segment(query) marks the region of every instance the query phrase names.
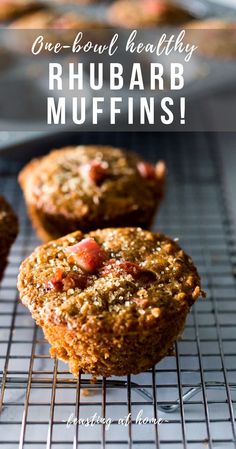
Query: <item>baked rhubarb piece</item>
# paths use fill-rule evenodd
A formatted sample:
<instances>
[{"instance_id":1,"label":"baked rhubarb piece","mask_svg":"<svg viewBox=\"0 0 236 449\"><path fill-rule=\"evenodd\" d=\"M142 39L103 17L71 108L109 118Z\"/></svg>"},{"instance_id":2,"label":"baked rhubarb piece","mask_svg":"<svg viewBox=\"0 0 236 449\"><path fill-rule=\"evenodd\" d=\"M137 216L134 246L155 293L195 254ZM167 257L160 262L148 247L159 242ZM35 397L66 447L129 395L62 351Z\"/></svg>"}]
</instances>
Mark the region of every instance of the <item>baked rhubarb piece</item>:
<instances>
[{"instance_id":1,"label":"baked rhubarb piece","mask_svg":"<svg viewBox=\"0 0 236 449\"><path fill-rule=\"evenodd\" d=\"M0 195L0 279L1 281L7 262L7 258L11 247L17 235L18 231L18 221L16 216L11 207L5 199Z\"/></svg>"},{"instance_id":2,"label":"baked rhubarb piece","mask_svg":"<svg viewBox=\"0 0 236 449\"><path fill-rule=\"evenodd\" d=\"M36 1L32 0L33 1L27 0L1 0L0 3L0 21L5 21L11 19L20 15L27 12L39 9L43 6L42 5Z\"/></svg>"},{"instance_id":3,"label":"baked rhubarb piece","mask_svg":"<svg viewBox=\"0 0 236 449\"><path fill-rule=\"evenodd\" d=\"M173 25L180 24L192 19L194 18L189 12L180 6L166 0L115 0L108 9L108 22L114 26L125 28L139 28L152 27L160 25Z\"/></svg>"},{"instance_id":4,"label":"baked rhubarb piece","mask_svg":"<svg viewBox=\"0 0 236 449\"><path fill-rule=\"evenodd\" d=\"M161 234L143 230L139 228L109 228L84 234L79 231L38 247L21 265L18 283L21 301L28 307L34 319L43 329L46 338L52 346L51 355L68 362L70 370L76 377L80 370L97 376L124 375L144 371L168 354L177 338L182 334L186 317L192 305L202 292L198 273L190 257L186 255L177 243Z\"/></svg>"},{"instance_id":5,"label":"baked rhubarb piece","mask_svg":"<svg viewBox=\"0 0 236 449\"><path fill-rule=\"evenodd\" d=\"M117 226L140 226L146 228L150 226L157 207L162 199L164 189L166 173L165 163L161 161L154 165L141 160L137 155L117 148L100 146L76 146L54 151L42 158L31 161L19 175L19 181L24 192L27 207L34 226L39 236L45 241L51 240L79 229L86 232L94 229Z\"/></svg>"}]
</instances>

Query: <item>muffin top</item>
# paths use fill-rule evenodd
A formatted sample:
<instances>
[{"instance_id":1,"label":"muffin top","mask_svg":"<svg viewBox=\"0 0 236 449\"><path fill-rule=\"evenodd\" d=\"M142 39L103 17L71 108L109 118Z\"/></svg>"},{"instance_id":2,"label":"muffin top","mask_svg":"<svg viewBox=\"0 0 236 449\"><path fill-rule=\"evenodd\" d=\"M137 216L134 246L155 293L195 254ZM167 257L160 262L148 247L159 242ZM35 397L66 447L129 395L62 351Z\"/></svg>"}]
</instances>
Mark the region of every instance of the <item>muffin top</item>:
<instances>
[{"instance_id":1,"label":"muffin top","mask_svg":"<svg viewBox=\"0 0 236 449\"><path fill-rule=\"evenodd\" d=\"M193 19L192 15L186 10L179 5L175 5L167 0L116 0L110 7L108 10L108 19L113 25L117 25L123 27L131 28L136 26L141 27L145 27L154 26L158 24L177 24Z\"/></svg>"},{"instance_id":2,"label":"muffin top","mask_svg":"<svg viewBox=\"0 0 236 449\"><path fill-rule=\"evenodd\" d=\"M86 329L100 321L105 322L112 328L120 323L121 328L141 324L148 327L154 325L159 318L176 315L179 311L188 310L193 303L201 293L200 279L191 259L184 252L176 242L159 233L154 233L137 228L109 228L84 234L78 231L39 247L22 263L18 281L18 286L22 302L29 308L33 316L39 324L48 323L63 324L71 328L79 325Z\"/></svg>"},{"instance_id":3,"label":"muffin top","mask_svg":"<svg viewBox=\"0 0 236 449\"><path fill-rule=\"evenodd\" d=\"M159 162L156 167L144 162L134 154L117 148L100 146L78 146L76 147L69 147L54 151L44 157L32 161L25 167L19 176L19 180L28 201L49 214L60 214L69 219L84 218L88 217L89 221L101 217L104 221L137 210L153 206L162 194L165 180L165 166L163 162Z\"/></svg>"},{"instance_id":4,"label":"muffin top","mask_svg":"<svg viewBox=\"0 0 236 449\"><path fill-rule=\"evenodd\" d=\"M12 244L16 237L18 230L18 221L16 216L11 207L5 199L1 196L0 197L0 255L2 254L4 250L8 250L10 245Z\"/></svg>"}]
</instances>

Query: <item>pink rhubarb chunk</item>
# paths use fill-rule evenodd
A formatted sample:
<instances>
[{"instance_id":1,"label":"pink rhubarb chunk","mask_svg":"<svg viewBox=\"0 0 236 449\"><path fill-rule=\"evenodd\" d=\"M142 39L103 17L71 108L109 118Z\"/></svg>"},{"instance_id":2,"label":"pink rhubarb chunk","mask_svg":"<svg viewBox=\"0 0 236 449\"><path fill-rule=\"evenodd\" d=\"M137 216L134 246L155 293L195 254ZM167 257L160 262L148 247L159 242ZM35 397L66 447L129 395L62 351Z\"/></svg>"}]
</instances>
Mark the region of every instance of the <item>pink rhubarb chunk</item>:
<instances>
[{"instance_id":1,"label":"pink rhubarb chunk","mask_svg":"<svg viewBox=\"0 0 236 449\"><path fill-rule=\"evenodd\" d=\"M105 251L101 246L97 244L95 240L91 238L86 238L74 245L66 248L67 257L69 262L74 262L83 270L90 273L96 272L102 265L105 260L107 259L107 255Z\"/></svg>"},{"instance_id":2,"label":"pink rhubarb chunk","mask_svg":"<svg viewBox=\"0 0 236 449\"><path fill-rule=\"evenodd\" d=\"M81 166L81 172L84 177L88 177L93 183L98 184L102 182L105 178L107 175L107 170L108 166L106 162L102 161L94 160L89 163Z\"/></svg>"},{"instance_id":3,"label":"pink rhubarb chunk","mask_svg":"<svg viewBox=\"0 0 236 449\"><path fill-rule=\"evenodd\" d=\"M137 168L140 174L143 178L150 179L155 179L156 177L155 168L152 164L144 162L140 162L137 164Z\"/></svg>"},{"instance_id":4,"label":"pink rhubarb chunk","mask_svg":"<svg viewBox=\"0 0 236 449\"><path fill-rule=\"evenodd\" d=\"M46 288L49 290L55 290L59 292L63 290L63 271L59 268L57 268L54 275L46 284Z\"/></svg>"},{"instance_id":5,"label":"pink rhubarb chunk","mask_svg":"<svg viewBox=\"0 0 236 449\"><path fill-rule=\"evenodd\" d=\"M146 283L150 283L155 281L156 279L155 273L152 272L143 268L139 265L133 262L127 261L123 261L112 259L110 259L102 268L100 271L101 276L105 276L111 273L116 276L120 276L124 274L131 275L134 280Z\"/></svg>"}]
</instances>

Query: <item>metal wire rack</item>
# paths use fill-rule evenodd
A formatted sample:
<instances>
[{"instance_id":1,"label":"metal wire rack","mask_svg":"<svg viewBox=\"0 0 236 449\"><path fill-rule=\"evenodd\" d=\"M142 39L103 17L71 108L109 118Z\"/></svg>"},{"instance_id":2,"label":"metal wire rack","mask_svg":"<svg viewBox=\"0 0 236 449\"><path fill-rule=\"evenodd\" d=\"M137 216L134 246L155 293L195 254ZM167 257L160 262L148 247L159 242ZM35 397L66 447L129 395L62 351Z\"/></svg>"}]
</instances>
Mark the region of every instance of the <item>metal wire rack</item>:
<instances>
[{"instance_id":1,"label":"metal wire rack","mask_svg":"<svg viewBox=\"0 0 236 449\"><path fill-rule=\"evenodd\" d=\"M11 253L8 267L0 288L0 366L1 384L0 447L6 449L95 448L145 449L149 448L194 449L215 448L230 449L236 447L235 413L236 413L236 297L235 269L236 249L232 236L231 226L225 202L222 182L211 135L199 134L180 135L122 134L106 134L78 135L71 140L83 143L90 142L109 143L135 149L149 159L164 158L168 164L169 174L167 193L154 227L180 239L181 244L192 256L201 274L204 288L207 293L207 300L198 300L188 318L183 338L175 345L176 356L167 357L151 370L141 374L124 378L98 379L96 384L90 384L90 376L81 374L78 379L73 379L66 365L49 357L48 345L26 309L19 303L16 288L16 278L19 264L34 248L38 242L26 216L24 203L16 181L16 176L23 162L0 158L0 192L6 196L13 205L20 218L21 231ZM86 426L86 419L95 417L93 425ZM145 424L139 421L146 418Z\"/></svg>"}]
</instances>

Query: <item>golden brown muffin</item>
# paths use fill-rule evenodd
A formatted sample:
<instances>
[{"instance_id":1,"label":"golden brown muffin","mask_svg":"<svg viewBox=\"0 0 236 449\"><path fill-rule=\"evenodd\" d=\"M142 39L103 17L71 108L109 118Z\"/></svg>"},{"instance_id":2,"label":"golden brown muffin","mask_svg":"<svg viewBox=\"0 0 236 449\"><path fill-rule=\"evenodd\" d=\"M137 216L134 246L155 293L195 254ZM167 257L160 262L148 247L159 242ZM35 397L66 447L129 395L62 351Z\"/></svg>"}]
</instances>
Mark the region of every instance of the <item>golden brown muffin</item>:
<instances>
[{"instance_id":1,"label":"golden brown muffin","mask_svg":"<svg viewBox=\"0 0 236 449\"><path fill-rule=\"evenodd\" d=\"M46 338L52 346L50 354L68 362L72 373L77 376L80 370L97 376L124 375L144 371L168 354L174 343L182 332L186 317L192 305L201 293L200 279L191 259L174 241L161 234L143 230L139 228L111 228L91 232L85 235L79 231L38 247L21 265L18 283L21 301L28 307L34 319L43 329Z\"/></svg>"},{"instance_id":2,"label":"golden brown muffin","mask_svg":"<svg viewBox=\"0 0 236 449\"><path fill-rule=\"evenodd\" d=\"M189 20L193 19L193 17L190 13L179 6L165 0L116 0L108 9L108 22L114 26L126 28L140 28L151 27L159 25L173 25L183 23Z\"/></svg>"},{"instance_id":3,"label":"golden brown muffin","mask_svg":"<svg viewBox=\"0 0 236 449\"><path fill-rule=\"evenodd\" d=\"M0 280L2 279L3 273L7 264L7 259L11 246L15 239L17 235L18 231L18 221L16 216L11 207L5 199L0 195Z\"/></svg>"},{"instance_id":4,"label":"golden brown muffin","mask_svg":"<svg viewBox=\"0 0 236 449\"><path fill-rule=\"evenodd\" d=\"M5 21L11 19L27 12L39 9L42 7L39 3L33 0L34 1L24 0L0 0L0 21Z\"/></svg>"},{"instance_id":5,"label":"golden brown muffin","mask_svg":"<svg viewBox=\"0 0 236 449\"><path fill-rule=\"evenodd\" d=\"M228 21L221 19L206 19L208 20L197 21L191 22L186 25L187 33L186 37L186 41L191 41L198 46L198 53L204 56L212 58L235 59L236 57L236 22Z\"/></svg>"},{"instance_id":6,"label":"golden brown muffin","mask_svg":"<svg viewBox=\"0 0 236 449\"><path fill-rule=\"evenodd\" d=\"M29 214L38 234L44 241L48 241L79 229L85 232L99 228L118 226L134 226L149 227L151 223L157 207L162 199L166 174L165 164L161 161L154 166L141 160L136 154L112 147L92 146L85 146L69 147L54 151L40 159L33 160L23 169L19 176L19 181L24 193Z\"/></svg>"}]
</instances>

